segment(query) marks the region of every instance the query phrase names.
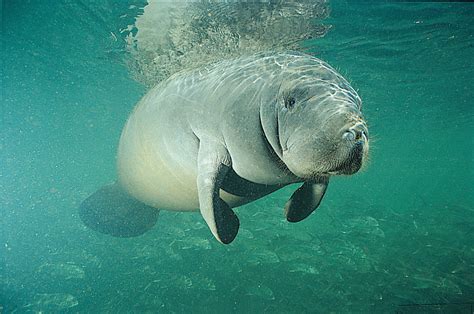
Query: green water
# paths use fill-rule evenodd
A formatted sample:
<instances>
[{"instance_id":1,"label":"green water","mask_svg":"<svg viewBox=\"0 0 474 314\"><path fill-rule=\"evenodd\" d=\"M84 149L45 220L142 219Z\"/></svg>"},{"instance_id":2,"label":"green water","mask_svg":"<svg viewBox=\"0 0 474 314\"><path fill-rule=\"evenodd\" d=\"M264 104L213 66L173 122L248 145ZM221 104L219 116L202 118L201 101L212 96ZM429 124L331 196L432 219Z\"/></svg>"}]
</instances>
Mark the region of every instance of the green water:
<instances>
[{"instance_id":1,"label":"green water","mask_svg":"<svg viewBox=\"0 0 474 314\"><path fill-rule=\"evenodd\" d=\"M1 242L0 251L0 305L4 313L54 312L271 313L386 312L413 313L425 312L470 313L474 302L474 161L473 157L474 101L474 5L469 3L406 3L361 4L357 2L330 1L331 16L323 22L333 26L325 37L304 43L311 52L337 68L356 87L363 100L372 140L370 163L363 172L351 177L333 179L321 207L304 222L289 225L281 212L295 185L237 209L242 227L234 243L225 247L214 240L198 214L162 212L155 228L139 238L119 239L93 232L82 225L77 213L77 205L94 190L115 179L115 152L121 129L131 109L147 89L132 79L124 62L124 47L113 38L117 31L132 22L143 3L104 1L3 1L2 15L0 177Z\"/></svg>"}]
</instances>

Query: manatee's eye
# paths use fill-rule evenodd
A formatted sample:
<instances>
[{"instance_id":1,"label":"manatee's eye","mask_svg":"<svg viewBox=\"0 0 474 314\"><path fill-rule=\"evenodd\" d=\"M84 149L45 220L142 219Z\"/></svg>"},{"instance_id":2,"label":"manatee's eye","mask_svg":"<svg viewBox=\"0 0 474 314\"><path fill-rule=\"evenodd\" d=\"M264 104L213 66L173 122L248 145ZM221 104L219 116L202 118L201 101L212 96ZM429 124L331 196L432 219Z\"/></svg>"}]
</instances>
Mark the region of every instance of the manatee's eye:
<instances>
[{"instance_id":1,"label":"manatee's eye","mask_svg":"<svg viewBox=\"0 0 474 314\"><path fill-rule=\"evenodd\" d=\"M295 98L290 96L291 97L288 97L285 101L285 107L288 109L292 109L294 106L296 102Z\"/></svg>"}]
</instances>

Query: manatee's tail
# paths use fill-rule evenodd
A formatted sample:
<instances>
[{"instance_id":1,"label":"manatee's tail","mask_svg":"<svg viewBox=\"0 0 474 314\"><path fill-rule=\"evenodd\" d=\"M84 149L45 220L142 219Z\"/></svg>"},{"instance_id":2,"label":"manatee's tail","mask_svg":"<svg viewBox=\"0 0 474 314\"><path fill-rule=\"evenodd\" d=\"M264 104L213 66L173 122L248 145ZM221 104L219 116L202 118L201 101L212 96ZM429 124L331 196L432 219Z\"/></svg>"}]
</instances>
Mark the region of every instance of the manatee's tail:
<instances>
[{"instance_id":1,"label":"manatee's tail","mask_svg":"<svg viewBox=\"0 0 474 314\"><path fill-rule=\"evenodd\" d=\"M79 208L79 214L81 219L85 225L94 230L99 232L117 237L132 237L141 235L152 228L157 221L159 210L155 208L148 206L131 197L117 183L104 186L82 202Z\"/></svg>"}]
</instances>

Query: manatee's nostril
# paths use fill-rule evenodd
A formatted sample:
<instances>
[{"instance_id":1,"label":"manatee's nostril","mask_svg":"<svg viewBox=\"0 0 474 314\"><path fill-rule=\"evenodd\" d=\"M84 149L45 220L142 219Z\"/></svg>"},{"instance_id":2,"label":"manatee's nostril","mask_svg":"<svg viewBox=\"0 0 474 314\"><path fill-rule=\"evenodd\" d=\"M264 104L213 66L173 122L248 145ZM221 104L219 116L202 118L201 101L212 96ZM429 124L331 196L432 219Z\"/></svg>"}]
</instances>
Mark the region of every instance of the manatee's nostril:
<instances>
[{"instance_id":1,"label":"manatee's nostril","mask_svg":"<svg viewBox=\"0 0 474 314\"><path fill-rule=\"evenodd\" d=\"M343 137L343 138L347 140L352 141L356 138L356 135L354 131L352 130L348 130L344 132Z\"/></svg>"},{"instance_id":2,"label":"manatee's nostril","mask_svg":"<svg viewBox=\"0 0 474 314\"><path fill-rule=\"evenodd\" d=\"M365 138L367 141L368 137L368 131L366 126L362 123L358 123L358 124L351 128L356 134L356 138L357 140Z\"/></svg>"},{"instance_id":3,"label":"manatee's nostril","mask_svg":"<svg viewBox=\"0 0 474 314\"><path fill-rule=\"evenodd\" d=\"M349 129L344 132L342 137L346 140L351 141L360 141L367 138L366 132L363 129L355 128L356 127Z\"/></svg>"}]
</instances>

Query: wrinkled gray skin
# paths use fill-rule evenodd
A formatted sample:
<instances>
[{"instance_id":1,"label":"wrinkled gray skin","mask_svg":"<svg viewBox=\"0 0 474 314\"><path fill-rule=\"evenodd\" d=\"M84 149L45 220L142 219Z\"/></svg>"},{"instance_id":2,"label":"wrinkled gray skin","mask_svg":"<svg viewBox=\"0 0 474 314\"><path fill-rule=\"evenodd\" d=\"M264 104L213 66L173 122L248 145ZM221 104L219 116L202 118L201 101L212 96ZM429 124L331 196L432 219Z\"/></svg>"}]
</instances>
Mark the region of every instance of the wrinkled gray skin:
<instances>
[{"instance_id":1,"label":"wrinkled gray skin","mask_svg":"<svg viewBox=\"0 0 474 314\"><path fill-rule=\"evenodd\" d=\"M132 196L148 205L161 209L183 211L199 209L214 236L223 243L230 243L238 233L239 221L231 208L253 201L291 183L304 182L285 205L285 213L289 221L303 220L319 205L332 175L353 174L362 166L368 151L368 131L361 114L361 99L346 80L327 64L311 56L294 53L267 53L222 62L194 71L177 74L154 88L139 102L123 130L118 153L119 182Z\"/></svg>"}]
</instances>

